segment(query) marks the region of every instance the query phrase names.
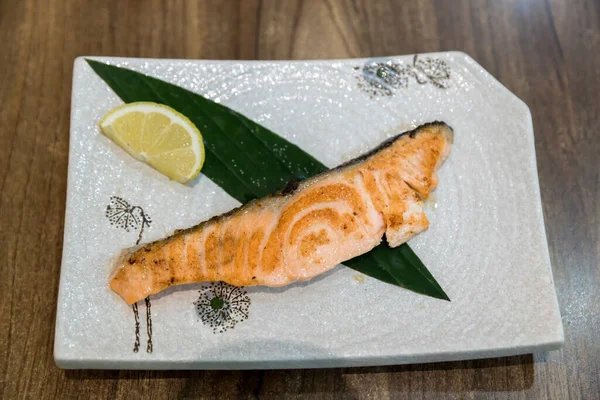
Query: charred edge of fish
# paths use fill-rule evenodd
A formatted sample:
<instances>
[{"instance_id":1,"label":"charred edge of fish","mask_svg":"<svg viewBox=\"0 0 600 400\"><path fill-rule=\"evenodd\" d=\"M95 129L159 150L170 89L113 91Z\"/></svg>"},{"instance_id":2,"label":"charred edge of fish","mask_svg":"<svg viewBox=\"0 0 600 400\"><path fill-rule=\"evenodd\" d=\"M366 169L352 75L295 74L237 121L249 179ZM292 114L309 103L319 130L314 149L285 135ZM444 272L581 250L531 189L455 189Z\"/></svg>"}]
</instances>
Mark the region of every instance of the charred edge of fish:
<instances>
[{"instance_id":1,"label":"charred edge of fish","mask_svg":"<svg viewBox=\"0 0 600 400\"><path fill-rule=\"evenodd\" d=\"M288 195L292 194L298 189L300 182L299 180L293 180L289 181L285 188L279 193L282 195Z\"/></svg>"},{"instance_id":2,"label":"charred edge of fish","mask_svg":"<svg viewBox=\"0 0 600 400\"><path fill-rule=\"evenodd\" d=\"M172 236L152 242L144 246L146 248L152 248L155 244L168 242L175 239L181 235L184 235L204 226L214 223L226 218L247 207L251 207L258 202L263 202L266 198L291 195L299 186L305 180L293 180L287 183L285 188L268 196L250 201L225 213L213 217L194 226L183 229L177 229ZM389 147L401 138L407 135L413 139L421 130L435 126L447 128L452 132L454 132L452 127L442 121L433 121L421 125L409 131L403 132L386 140L368 152L361 155L338 166L308 178L312 180L329 173L335 171L360 163L375 155L379 152ZM137 250L130 255L133 257Z\"/></svg>"},{"instance_id":3,"label":"charred edge of fish","mask_svg":"<svg viewBox=\"0 0 600 400\"><path fill-rule=\"evenodd\" d=\"M431 127L437 126L447 128L453 132L453 128L444 122L442 121L433 121L420 125L412 130L403 132L388 139L383 142L371 150L332 169L325 172L325 173L342 169L362 162L375 155L381 151L393 145L399 139L407 135L411 138L415 138L419 131Z\"/></svg>"}]
</instances>

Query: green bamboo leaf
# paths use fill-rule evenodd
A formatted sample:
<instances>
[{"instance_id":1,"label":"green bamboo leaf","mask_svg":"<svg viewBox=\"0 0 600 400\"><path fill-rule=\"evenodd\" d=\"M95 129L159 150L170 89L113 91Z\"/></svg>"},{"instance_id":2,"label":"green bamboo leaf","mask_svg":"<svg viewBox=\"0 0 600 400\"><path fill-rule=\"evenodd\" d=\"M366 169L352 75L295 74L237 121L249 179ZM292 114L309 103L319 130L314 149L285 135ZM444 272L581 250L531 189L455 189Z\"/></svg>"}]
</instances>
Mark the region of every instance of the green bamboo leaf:
<instances>
[{"instance_id":1,"label":"green bamboo leaf","mask_svg":"<svg viewBox=\"0 0 600 400\"><path fill-rule=\"evenodd\" d=\"M206 157L202 173L242 203L268 195L285 187L289 181L305 179L327 170L327 167L297 146L239 113L229 108L182 88L137 72L87 59L90 66L115 92L125 102L147 101L165 104L187 116L200 130L204 138ZM446 294L414 252L405 244L396 248L390 248L385 242L370 252L343 263L349 267L376 279L436 298L450 300Z\"/></svg>"},{"instance_id":2,"label":"green bamboo leaf","mask_svg":"<svg viewBox=\"0 0 600 400\"><path fill-rule=\"evenodd\" d=\"M376 265L382 270L386 271L394 280L392 283L385 279L377 278L379 279L405 288L418 293L446 300L450 300L444 291L414 252L406 243L396 248L390 248L385 241L370 252L344 262L345 265L367 275L372 276L373 266ZM435 293L438 295L431 295Z\"/></svg>"}]
</instances>

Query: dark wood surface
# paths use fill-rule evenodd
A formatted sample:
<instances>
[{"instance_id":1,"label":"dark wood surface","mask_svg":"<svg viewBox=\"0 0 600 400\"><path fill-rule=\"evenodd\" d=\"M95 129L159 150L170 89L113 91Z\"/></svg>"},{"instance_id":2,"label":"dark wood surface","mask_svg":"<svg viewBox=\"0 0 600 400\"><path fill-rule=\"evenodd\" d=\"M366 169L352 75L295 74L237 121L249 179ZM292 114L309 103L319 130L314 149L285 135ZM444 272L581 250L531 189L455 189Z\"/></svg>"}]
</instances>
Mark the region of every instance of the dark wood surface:
<instances>
[{"instance_id":1,"label":"dark wood surface","mask_svg":"<svg viewBox=\"0 0 600 400\"><path fill-rule=\"evenodd\" d=\"M599 399L600 395L600 4L597 0L381 1L190 1L0 0L0 398L193 398L197 397L332 398L500 398ZM390 367L322 370L223 372L163 372L63 371L55 367L52 356L57 292L61 257L67 170L72 59L83 54L143 57L236 59L301 59L381 56L459 49L468 53L532 108L538 164L551 259L566 333L566 347L558 352L488 360Z\"/></svg>"}]
</instances>

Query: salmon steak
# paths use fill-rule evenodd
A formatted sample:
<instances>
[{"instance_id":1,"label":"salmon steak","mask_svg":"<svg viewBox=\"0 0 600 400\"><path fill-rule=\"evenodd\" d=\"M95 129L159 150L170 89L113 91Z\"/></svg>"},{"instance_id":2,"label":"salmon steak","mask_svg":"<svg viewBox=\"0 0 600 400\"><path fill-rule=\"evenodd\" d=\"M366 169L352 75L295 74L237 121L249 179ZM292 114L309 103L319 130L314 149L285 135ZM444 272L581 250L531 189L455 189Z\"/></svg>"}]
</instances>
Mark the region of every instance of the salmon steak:
<instances>
[{"instance_id":1,"label":"salmon steak","mask_svg":"<svg viewBox=\"0 0 600 400\"><path fill-rule=\"evenodd\" d=\"M436 171L449 155L453 141L453 130L444 122L432 122L391 138L366 154L332 169L288 187L280 192L250 202L225 214L214 217L193 227L178 231L170 237L124 252L110 281L110 287L130 305L175 285L212 281L221 281L237 286L281 286L310 279L331 269L339 264L369 251L381 243L384 235L390 247L396 247L428 228L429 222L423 210L423 201L438 184Z\"/></svg>"}]
</instances>

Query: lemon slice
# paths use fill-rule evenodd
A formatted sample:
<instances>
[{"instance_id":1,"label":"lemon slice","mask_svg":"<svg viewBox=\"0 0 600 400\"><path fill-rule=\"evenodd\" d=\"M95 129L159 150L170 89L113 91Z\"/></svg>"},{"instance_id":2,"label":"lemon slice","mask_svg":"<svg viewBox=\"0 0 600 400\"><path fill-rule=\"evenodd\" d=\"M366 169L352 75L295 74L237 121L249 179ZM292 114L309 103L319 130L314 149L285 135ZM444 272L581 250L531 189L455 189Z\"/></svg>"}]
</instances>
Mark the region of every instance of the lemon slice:
<instances>
[{"instance_id":1,"label":"lemon slice","mask_svg":"<svg viewBox=\"0 0 600 400\"><path fill-rule=\"evenodd\" d=\"M172 179L182 183L188 182L198 174L204 162L205 154L201 133L187 117L167 106L150 102L136 102L123 105L114 109L105 115L99 125L102 133L113 141L135 158L148 164L160 172Z\"/></svg>"}]
</instances>

